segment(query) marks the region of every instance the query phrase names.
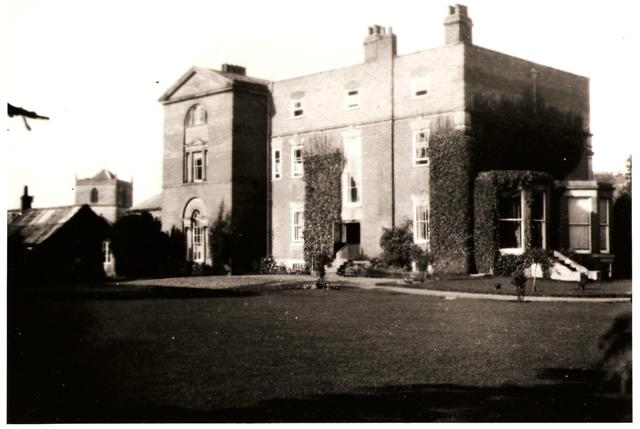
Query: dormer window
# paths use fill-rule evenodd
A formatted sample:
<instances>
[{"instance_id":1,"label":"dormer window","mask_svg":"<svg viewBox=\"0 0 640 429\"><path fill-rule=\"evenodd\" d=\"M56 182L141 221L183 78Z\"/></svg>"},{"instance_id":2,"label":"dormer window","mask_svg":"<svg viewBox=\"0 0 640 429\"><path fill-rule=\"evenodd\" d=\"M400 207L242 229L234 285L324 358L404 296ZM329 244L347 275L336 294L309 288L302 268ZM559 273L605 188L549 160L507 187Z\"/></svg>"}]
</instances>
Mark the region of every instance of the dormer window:
<instances>
[{"instance_id":1,"label":"dormer window","mask_svg":"<svg viewBox=\"0 0 640 429\"><path fill-rule=\"evenodd\" d=\"M192 107L187 114L186 123L186 127L192 127L202 125L207 123L207 113L203 106L198 104Z\"/></svg>"},{"instance_id":2,"label":"dormer window","mask_svg":"<svg viewBox=\"0 0 640 429\"><path fill-rule=\"evenodd\" d=\"M292 115L294 118L301 117L304 115L304 100L300 99L301 100L294 100L292 103Z\"/></svg>"},{"instance_id":3,"label":"dormer window","mask_svg":"<svg viewBox=\"0 0 640 429\"><path fill-rule=\"evenodd\" d=\"M348 109L355 109L360 107L360 95L359 90L350 90L346 92L345 104L345 108Z\"/></svg>"},{"instance_id":4,"label":"dormer window","mask_svg":"<svg viewBox=\"0 0 640 429\"><path fill-rule=\"evenodd\" d=\"M428 76L420 76L422 77L417 77L412 80L411 90L412 92L412 98L420 98L425 97L428 95L430 87L430 80Z\"/></svg>"}]
</instances>

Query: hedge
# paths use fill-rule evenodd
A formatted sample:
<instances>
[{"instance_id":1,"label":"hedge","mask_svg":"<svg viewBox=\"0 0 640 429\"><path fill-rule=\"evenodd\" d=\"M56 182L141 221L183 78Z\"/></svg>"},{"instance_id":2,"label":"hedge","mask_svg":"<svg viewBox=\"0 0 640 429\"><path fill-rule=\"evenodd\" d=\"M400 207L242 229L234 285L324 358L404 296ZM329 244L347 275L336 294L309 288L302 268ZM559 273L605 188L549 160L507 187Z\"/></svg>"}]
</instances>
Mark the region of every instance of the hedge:
<instances>
[{"instance_id":1,"label":"hedge","mask_svg":"<svg viewBox=\"0 0 640 429\"><path fill-rule=\"evenodd\" d=\"M474 234L473 238L475 262L477 270L484 273L493 272L496 268L499 256L499 244L500 240L498 224L499 216L499 202L501 192L518 189L528 189L537 184L549 187L554 179L550 174L544 172L513 170L495 171L481 172L475 180L474 197ZM524 241L528 246L531 242L533 223L525 217ZM525 193L525 204L530 212L532 201Z\"/></svg>"}]
</instances>

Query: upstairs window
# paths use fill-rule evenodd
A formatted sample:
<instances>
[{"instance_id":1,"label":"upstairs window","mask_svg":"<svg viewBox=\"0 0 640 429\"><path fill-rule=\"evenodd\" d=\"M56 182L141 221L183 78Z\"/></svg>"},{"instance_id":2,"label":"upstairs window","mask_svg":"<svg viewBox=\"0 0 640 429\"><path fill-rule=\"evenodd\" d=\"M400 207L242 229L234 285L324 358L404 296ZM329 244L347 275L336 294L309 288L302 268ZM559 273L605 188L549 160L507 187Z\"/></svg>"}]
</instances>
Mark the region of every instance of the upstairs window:
<instances>
[{"instance_id":1,"label":"upstairs window","mask_svg":"<svg viewBox=\"0 0 640 429\"><path fill-rule=\"evenodd\" d=\"M418 77L414 78L411 82L411 90L412 98L420 98L425 97L429 94L430 86L430 80L428 76Z\"/></svg>"},{"instance_id":2,"label":"upstairs window","mask_svg":"<svg viewBox=\"0 0 640 429\"><path fill-rule=\"evenodd\" d=\"M499 216L499 225L500 249L523 249L523 228L521 191L518 190L510 193L504 194L500 200Z\"/></svg>"},{"instance_id":3,"label":"upstairs window","mask_svg":"<svg viewBox=\"0 0 640 429\"><path fill-rule=\"evenodd\" d=\"M359 90L350 90L346 92L345 104L345 108L348 109L355 109L360 107L360 95Z\"/></svg>"},{"instance_id":4,"label":"upstairs window","mask_svg":"<svg viewBox=\"0 0 640 429\"><path fill-rule=\"evenodd\" d=\"M414 203L414 243L429 243L429 207L428 202L424 201Z\"/></svg>"},{"instance_id":5,"label":"upstairs window","mask_svg":"<svg viewBox=\"0 0 640 429\"><path fill-rule=\"evenodd\" d=\"M280 147L275 147L273 148L272 157L272 177L274 180L282 178L281 177L281 162L282 160L281 151Z\"/></svg>"},{"instance_id":6,"label":"upstairs window","mask_svg":"<svg viewBox=\"0 0 640 429\"><path fill-rule=\"evenodd\" d=\"M207 113L203 106L198 104L192 107L187 114L186 123L186 127L192 127L202 125L207 123Z\"/></svg>"},{"instance_id":7,"label":"upstairs window","mask_svg":"<svg viewBox=\"0 0 640 429\"><path fill-rule=\"evenodd\" d=\"M204 159L203 152L193 152L193 182L202 182L204 179Z\"/></svg>"},{"instance_id":8,"label":"upstairs window","mask_svg":"<svg viewBox=\"0 0 640 429\"><path fill-rule=\"evenodd\" d=\"M92 203L96 203L98 202L98 198L99 196L98 191L96 188L92 188L90 192L90 202Z\"/></svg>"},{"instance_id":9,"label":"upstairs window","mask_svg":"<svg viewBox=\"0 0 640 429\"><path fill-rule=\"evenodd\" d=\"M304 114L304 100L300 99L301 100L294 100L292 103L292 117L296 118L298 117L302 117Z\"/></svg>"},{"instance_id":10,"label":"upstairs window","mask_svg":"<svg viewBox=\"0 0 640 429\"><path fill-rule=\"evenodd\" d=\"M207 155L208 150L201 150L197 151L186 151L184 157L184 161L185 183L206 181Z\"/></svg>"},{"instance_id":11,"label":"upstairs window","mask_svg":"<svg viewBox=\"0 0 640 429\"><path fill-rule=\"evenodd\" d=\"M292 147L291 165L292 177L296 178L297 177L302 177L303 173L303 147L304 146L301 145Z\"/></svg>"},{"instance_id":12,"label":"upstairs window","mask_svg":"<svg viewBox=\"0 0 640 429\"><path fill-rule=\"evenodd\" d=\"M414 166L428 165L428 156L429 130L423 129L424 130L414 131L413 138L413 156Z\"/></svg>"},{"instance_id":13,"label":"upstairs window","mask_svg":"<svg viewBox=\"0 0 640 429\"><path fill-rule=\"evenodd\" d=\"M344 151L346 162L343 175L343 200L346 205L355 205L360 204L362 188L361 180L361 139L359 138L355 138L343 139Z\"/></svg>"}]
</instances>

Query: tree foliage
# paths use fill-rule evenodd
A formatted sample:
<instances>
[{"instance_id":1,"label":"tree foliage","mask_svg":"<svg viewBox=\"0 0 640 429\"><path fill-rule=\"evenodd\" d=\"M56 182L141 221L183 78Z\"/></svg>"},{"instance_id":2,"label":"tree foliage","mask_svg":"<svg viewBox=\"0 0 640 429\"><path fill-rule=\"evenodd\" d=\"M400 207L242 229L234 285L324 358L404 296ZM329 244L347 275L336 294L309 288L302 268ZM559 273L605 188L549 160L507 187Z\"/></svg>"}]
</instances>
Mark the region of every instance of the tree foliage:
<instances>
[{"instance_id":1,"label":"tree foliage","mask_svg":"<svg viewBox=\"0 0 640 429\"><path fill-rule=\"evenodd\" d=\"M221 203L218 209L218 213L216 218L209 228L209 243L213 272L218 273L227 273L231 271L232 263L232 259L233 233L230 213L225 210L224 203Z\"/></svg>"}]
</instances>

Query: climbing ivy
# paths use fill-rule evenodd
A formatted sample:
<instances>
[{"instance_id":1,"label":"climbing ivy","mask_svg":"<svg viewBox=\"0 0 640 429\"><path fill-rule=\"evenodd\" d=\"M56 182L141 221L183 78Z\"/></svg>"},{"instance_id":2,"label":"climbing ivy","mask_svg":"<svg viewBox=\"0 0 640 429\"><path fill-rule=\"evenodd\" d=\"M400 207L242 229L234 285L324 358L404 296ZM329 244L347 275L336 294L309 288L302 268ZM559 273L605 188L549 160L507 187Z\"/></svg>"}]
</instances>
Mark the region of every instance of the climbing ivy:
<instances>
[{"instance_id":1,"label":"climbing ivy","mask_svg":"<svg viewBox=\"0 0 640 429\"><path fill-rule=\"evenodd\" d=\"M304 166L305 198L304 221L304 255L307 266L311 267L313 261L319 258L324 262L332 260L334 256L334 225L341 222L341 177L345 162L343 152L332 144L332 140L326 134L318 134L311 137L305 146L303 162Z\"/></svg>"}]
</instances>

